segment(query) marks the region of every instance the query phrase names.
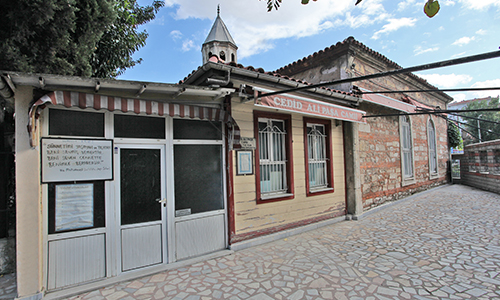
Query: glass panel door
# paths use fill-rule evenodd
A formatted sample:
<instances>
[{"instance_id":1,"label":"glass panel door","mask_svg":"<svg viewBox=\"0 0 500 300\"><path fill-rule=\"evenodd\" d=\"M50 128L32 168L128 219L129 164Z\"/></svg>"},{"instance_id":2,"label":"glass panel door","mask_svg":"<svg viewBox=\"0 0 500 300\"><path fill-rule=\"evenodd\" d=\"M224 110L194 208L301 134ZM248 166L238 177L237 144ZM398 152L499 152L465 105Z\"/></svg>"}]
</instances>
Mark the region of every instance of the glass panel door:
<instances>
[{"instance_id":1,"label":"glass panel door","mask_svg":"<svg viewBox=\"0 0 500 300\"><path fill-rule=\"evenodd\" d=\"M161 199L161 178L160 149L120 149L120 170L121 218L121 225L125 225L139 223L161 220L161 211L156 199Z\"/></svg>"},{"instance_id":2,"label":"glass panel door","mask_svg":"<svg viewBox=\"0 0 500 300\"><path fill-rule=\"evenodd\" d=\"M164 147L153 145L149 146L140 145L136 146L119 146L119 161L114 164L120 167L116 173L119 177L120 210L121 236L122 272L163 262L165 243L165 224L164 220L166 215L162 210L162 204L160 200L165 198Z\"/></svg>"}]
</instances>

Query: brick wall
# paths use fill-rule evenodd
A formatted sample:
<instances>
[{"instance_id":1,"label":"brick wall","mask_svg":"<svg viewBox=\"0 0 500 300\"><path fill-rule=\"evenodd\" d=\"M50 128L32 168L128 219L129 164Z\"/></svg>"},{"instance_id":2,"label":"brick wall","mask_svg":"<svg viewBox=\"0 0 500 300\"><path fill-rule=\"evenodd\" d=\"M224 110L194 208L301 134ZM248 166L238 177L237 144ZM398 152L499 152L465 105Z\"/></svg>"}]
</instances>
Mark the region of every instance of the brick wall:
<instances>
[{"instance_id":1,"label":"brick wall","mask_svg":"<svg viewBox=\"0 0 500 300\"><path fill-rule=\"evenodd\" d=\"M500 139L492 141L469 145L465 147L461 162L461 178L460 183L500 194Z\"/></svg>"},{"instance_id":2,"label":"brick wall","mask_svg":"<svg viewBox=\"0 0 500 300\"><path fill-rule=\"evenodd\" d=\"M412 130L415 168L415 175L410 184L402 179L400 140L399 117L387 117L367 118L367 123L359 125L360 168L363 208L366 210L389 201L393 201L423 190L446 183L448 179L447 165L449 158L449 151L447 141L447 121L443 119L433 116L437 139L438 173L432 176L429 171L429 152L427 126L430 115L416 115L410 117ZM326 82L342 78L353 77L393 70L393 65L359 47L351 45L352 48L338 49L317 55L315 59L300 61L291 66L288 75L312 83ZM394 90L425 90L431 88L424 81L408 75L395 75L354 82L356 86L373 91ZM409 96L423 107L446 109L446 103L453 99L442 93L410 93L406 95L395 93L386 96L403 101L404 96ZM399 111L368 103L362 102L359 109L367 112L367 115L378 115L399 113ZM353 85L331 87L349 91Z\"/></svg>"},{"instance_id":3,"label":"brick wall","mask_svg":"<svg viewBox=\"0 0 500 300\"><path fill-rule=\"evenodd\" d=\"M412 126L415 170L415 179L413 184L404 185L402 180L399 126L399 117L386 117L368 118L366 124L360 126L359 134L360 140L360 165L363 205L364 209L369 209L389 201L393 201L420 191L445 183L447 179L447 162L448 158L447 137L441 133L446 132L446 121L438 118L433 117L437 136L438 168L438 176L431 176L429 170L427 128L428 115L410 117ZM391 113L391 111L381 107L368 104L364 104L361 109L368 111L374 115L379 115Z\"/></svg>"}]
</instances>

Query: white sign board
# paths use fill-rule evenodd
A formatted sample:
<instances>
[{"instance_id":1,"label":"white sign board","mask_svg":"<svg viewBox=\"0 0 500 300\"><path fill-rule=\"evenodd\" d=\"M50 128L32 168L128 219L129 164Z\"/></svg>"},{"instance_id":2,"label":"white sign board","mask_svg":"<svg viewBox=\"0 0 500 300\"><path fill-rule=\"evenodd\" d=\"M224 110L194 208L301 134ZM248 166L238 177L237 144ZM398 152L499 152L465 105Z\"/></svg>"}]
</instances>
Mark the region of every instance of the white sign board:
<instances>
[{"instance_id":1,"label":"white sign board","mask_svg":"<svg viewBox=\"0 0 500 300\"><path fill-rule=\"evenodd\" d=\"M255 149L256 147L256 142L255 138L244 137L240 137L240 144L242 149Z\"/></svg>"},{"instance_id":2,"label":"white sign board","mask_svg":"<svg viewBox=\"0 0 500 300\"><path fill-rule=\"evenodd\" d=\"M91 180L109 180L113 178L112 165L112 141L108 140L87 140L65 139L55 139L43 138L41 145L42 182L88 181Z\"/></svg>"}]
</instances>

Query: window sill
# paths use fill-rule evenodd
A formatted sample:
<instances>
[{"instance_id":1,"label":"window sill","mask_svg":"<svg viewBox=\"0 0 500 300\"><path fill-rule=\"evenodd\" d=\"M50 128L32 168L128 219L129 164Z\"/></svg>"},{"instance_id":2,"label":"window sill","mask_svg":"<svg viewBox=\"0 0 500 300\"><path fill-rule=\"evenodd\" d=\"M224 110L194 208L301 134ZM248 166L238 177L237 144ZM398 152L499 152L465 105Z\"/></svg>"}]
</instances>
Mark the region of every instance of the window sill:
<instances>
[{"instance_id":1,"label":"window sill","mask_svg":"<svg viewBox=\"0 0 500 300\"><path fill-rule=\"evenodd\" d=\"M317 189L313 189L307 192L307 195L308 197L311 196L321 195L334 192L334 188L319 188Z\"/></svg>"},{"instance_id":2,"label":"window sill","mask_svg":"<svg viewBox=\"0 0 500 300\"><path fill-rule=\"evenodd\" d=\"M293 199L294 198L294 194L290 193L281 193L283 194L265 195L261 195L259 200L258 198L257 200L257 204L269 203L274 202L280 201Z\"/></svg>"},{"instance_id":3,"label":"window sill","mask_svg":"<svg viewBox=\"0 0 500 300\"><path fill-rule=\"evenodd\" d=\"M293 196L293 194L288 193L284 193L282 194L266 195L262 195L261 198L261 200L270 200L278 198L283 198Z\"/></svg>"},{"instance_id":4,"label":"window sill","mask_svg":"<svg viewBox=\"0 0 500 300\"><path fill-rule=\"evenodd\" d=\"M434 179L439 178L439 173L430 173L429 178L430 180Z\"/></svg>"},{"instance_id":5,"label":"window sill","mask_svg":"<svg viewBox=\"0 0 500 300\"><path fill-rule=\"evenodd\" d=\"M416 179L414 178L406 178L405 180L404 178L401 184L404 188L404 186L408 186L416 183Z\"/></svg>"}]
</instances>

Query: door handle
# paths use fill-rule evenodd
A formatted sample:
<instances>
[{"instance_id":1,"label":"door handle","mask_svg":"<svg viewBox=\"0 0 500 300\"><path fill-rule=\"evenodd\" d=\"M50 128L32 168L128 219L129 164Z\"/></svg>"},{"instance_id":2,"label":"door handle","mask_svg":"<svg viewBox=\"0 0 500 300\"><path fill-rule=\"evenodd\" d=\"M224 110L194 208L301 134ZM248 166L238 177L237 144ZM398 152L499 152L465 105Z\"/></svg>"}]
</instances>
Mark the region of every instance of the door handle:
<instances>
[{"instance_id":1,"label":"door handle","mask_svg":"<svg viewBox=\"0 0 500 300\"><path fill-rule=\"evenodd\" d=\"M158 198L155 200L161 204L163 204L164 208L165 206L166 208L167 200L166 198L162 199Z\"/></svg>"}]
</instances>

